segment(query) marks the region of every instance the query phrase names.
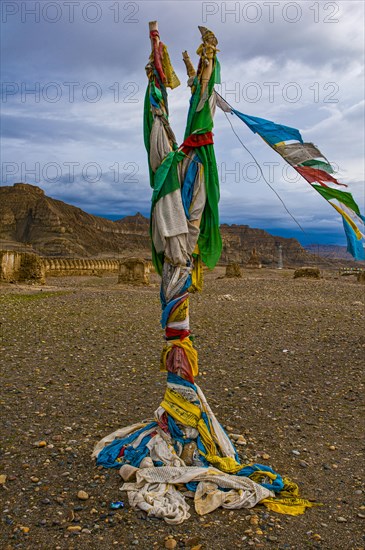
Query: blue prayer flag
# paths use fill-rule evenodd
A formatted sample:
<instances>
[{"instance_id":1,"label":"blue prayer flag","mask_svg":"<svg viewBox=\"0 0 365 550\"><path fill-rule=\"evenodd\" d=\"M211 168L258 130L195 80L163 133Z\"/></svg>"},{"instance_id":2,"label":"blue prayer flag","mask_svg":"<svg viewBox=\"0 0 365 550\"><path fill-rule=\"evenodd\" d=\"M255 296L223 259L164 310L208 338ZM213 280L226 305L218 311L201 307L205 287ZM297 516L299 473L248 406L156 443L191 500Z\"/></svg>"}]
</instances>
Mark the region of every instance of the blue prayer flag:
<instances>
[{"instance_id":1,"label":"blue prayer flag","mask_svg":"<svg viewBox=\"0 0 365 550\"><path fill-rule=\"evenodd\" d=\"M365 260L365 253L362 239L357 239L356 235L354 231L348 222L343 218L343 224L346 235L347 241L347 251L357 260Z\"/></svg>"},{"instance_id":2,"label":"blue prayer flag","mask_svg":"<svg viewBox=\"0 0 365 550\"><path fill-rule=\"evenodd\" d=\"M255 133L257 133L271 145L274 145L283 141L295 140L303 143L302 137L298 129L274 123L274 122L261 118L246 115L233 109L232 111Z\"/></svg>"}]
</instances>

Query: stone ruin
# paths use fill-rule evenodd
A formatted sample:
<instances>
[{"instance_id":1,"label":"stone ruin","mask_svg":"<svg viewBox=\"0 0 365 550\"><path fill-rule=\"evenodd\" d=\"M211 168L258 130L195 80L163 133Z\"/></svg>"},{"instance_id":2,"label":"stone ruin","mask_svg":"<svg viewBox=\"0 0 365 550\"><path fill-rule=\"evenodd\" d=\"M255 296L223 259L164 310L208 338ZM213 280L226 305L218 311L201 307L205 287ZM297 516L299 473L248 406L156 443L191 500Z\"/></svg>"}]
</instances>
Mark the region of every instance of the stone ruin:
<instances>
[{"instance_id":1,"label":"stone ruin","mask_svg":"<svg viewBox=\"0 0 365 550\"><path fill-rule=\"evenodd\" d=\"M295 279L298 278L303 278L320 279L321 277L320 269L316 267L302 267L295 270L293 278Z\"/></svg>"},{"instance_id":2,"label":"stone ruin","mask_svg":"<svg viewBox=\"0 0 365 550\"><path fill-rule=\"evenodd\" d=\"M52 276L56 277L63 276L101 276L106 272L112 272L117 273L119 269L120 260L110 259L56 258L38 256L37 254L31 253L11 251L0 251L0 281L7 282L32 282L44 285L46 277Z\"/></svg>"},{"instance_id":3,"label":"stone ruin","mask_svg":"<svg viewBox=\"0 0 365 550\"><path fill-rule=\"evenodd\" d=\"M140 258L128 258L124 260L108 259L61 258L42 257L32 253L9 251L0 251L0 281L7 282L32 282L40 284L44 284L47 276L102 276L103 273L108 272L118 273L118 283L123 283L139 285L149 285L149 275L152 269L151 262L145 260Z\"/></svg>"},{"instance_id":4,"label":"stone ruin","mask_svg":"<svg viewBox=\"0 0 365 550\"><path fill-rule=\"evenodd\" d=\"M148 285L149 283L150 263L140 258L129 258L125 260L120 262L119 268L118 279L118 283L122 283L138 285Z\"/></svg>"},{"instance_id":5,"label":"stone ruin","mask_svg":"<svg viewBox=\"0 0 365 550\"><path fill-rule=\"evenodd\" d=\"M8 251L0 251L0 281L8 282L12 283L17 282L32 282L40 284L45 284L46 269L41 257L35 254L31 253Z\"/></svg>"},{"instance_id":6,"label":"stone ruin","mask_svg":"<svg viewBox=\"0 0 365 550\"><path fill-rule=\"evenodd\" d=\"M226 270L225 277L230 278L241 278L242 276L240 265L237 263L231 263L226 266Z\"/></svg>"},{"instance_id":7,"label":"stone ruin","mask_svg":"<svg viewBox=\"0 0 365 550\"><path fill-rule=\"evenodd\" d=\"M88 275L101 276L106 272L118 272L119 266L119 260L111 259L90 259L76 258L72 259L68 258L42 258L45 265L47 276L90 276Z\"/></svg>"},{"instance_id":8,"label":"stone ruin","mask_svg":"<svg viewBox=\"0 0 365 550\"><path fill-rule=\"evenodd\" d=\"M247 268L253 269L253 268L257 269L262 268L262 265L260 260L257 254L256 248L253 248L249 259L246 265L244 266Z\"/></svg>"}]
</instances>

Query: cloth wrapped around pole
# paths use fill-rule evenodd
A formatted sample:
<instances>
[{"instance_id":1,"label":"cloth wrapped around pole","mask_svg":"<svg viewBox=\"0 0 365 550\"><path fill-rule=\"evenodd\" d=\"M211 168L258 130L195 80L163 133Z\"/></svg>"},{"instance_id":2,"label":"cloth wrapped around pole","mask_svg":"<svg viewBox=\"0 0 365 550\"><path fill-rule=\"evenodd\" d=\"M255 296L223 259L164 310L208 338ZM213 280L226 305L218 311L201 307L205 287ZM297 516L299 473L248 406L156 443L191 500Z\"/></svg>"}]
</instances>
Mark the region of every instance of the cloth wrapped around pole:
<instances>
[{"instance_id":1,"label":"cloth wrapped around pole","mask_svg":"<svg viewBox=\"0 0 365 550\"><path fill-rule=\"evenodd\" d=\"M167 372L167 387L161 403L152 419L117 431L103 439L96 447L93 454L98 464L110 468L118 468L126 481L121 489L127 491L130 505L171 524L181 523L191 515L184 494L193 494L196 512L202 516L220 506L231 509L250 508L261 502L275 511L296 515L314 504L298 498L298 487L268 467L257 464L243 465L233 444L215 416L195 378L198 374L198 355L193 343L189 320L189 292L202 289L202 263L212 269L219 259L222 247L218 215L219 185L212 133L216 101L214 86L220 80L220 69L217 57L217 40L211 31L201 26L202 43L198 49L199 63L195 74L188 55L184 53L192 94L183 144L179 147L169 123L167 87L174 88L178 83L165 46L160 40L156 22L149 27L152 51L146 70L148 78L144 116L144 138L147 151L152 191L151 219L152 255L156 270L161 276L161 325L165 332L160 364L161 370Z\"/></svg>"}]
</instances>

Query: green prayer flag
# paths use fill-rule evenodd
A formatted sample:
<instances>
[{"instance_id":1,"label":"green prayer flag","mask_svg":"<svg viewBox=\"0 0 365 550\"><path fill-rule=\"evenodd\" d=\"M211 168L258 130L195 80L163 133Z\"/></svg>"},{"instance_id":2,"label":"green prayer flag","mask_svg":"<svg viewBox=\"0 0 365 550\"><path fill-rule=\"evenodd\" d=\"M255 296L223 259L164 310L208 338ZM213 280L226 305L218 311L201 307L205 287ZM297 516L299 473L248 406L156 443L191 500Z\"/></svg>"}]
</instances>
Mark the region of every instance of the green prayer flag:
<instances>
[{"instance_id":1,"label":"green prayer flag","mask_svg":"<svg viewBox=\"0 0 365 550\"><path fill-rule=\"evenodd\" d=\"M352 210L358 215L361 216L359 208L353 197L351 193L342 191L328 187L324 187L320 185L312 184L312 187L316 189L325 199L329 201L333 199L337 199L337 200L345 205Z\"/></svg>"}]
</instances>

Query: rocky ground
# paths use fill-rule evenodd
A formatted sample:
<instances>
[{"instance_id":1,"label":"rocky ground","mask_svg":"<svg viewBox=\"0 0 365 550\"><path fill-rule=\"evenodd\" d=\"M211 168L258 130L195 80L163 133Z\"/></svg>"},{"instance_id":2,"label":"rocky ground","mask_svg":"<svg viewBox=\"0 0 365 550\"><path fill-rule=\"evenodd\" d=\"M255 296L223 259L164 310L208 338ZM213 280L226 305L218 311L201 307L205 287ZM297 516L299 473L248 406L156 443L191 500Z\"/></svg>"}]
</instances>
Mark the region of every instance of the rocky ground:
<instances>
[{"instance_id":1,"label":"rocky ground","mask_svg":"<svg viewBox=\"0 0 365 550\"><path fill-rule=\"evenodd\" d=\"M364 364L364 287L352 277L339 277L328 271L321 280L292 279L293 271L258 270L244 273L243 279L219 279L220 269L207 275L203 294L192 296L191 320L199 353L201 374L199 381L216 415L225 426L245 435L247 446L242 446L241 459L264 462L299 483L303 496L324 503L298 517L278 515L259 507L249 512L221 510L199 518L191 505L191 520L175 528L130 509L125 494L119 491L121 481L116 470L99 470L89 456L96 442L111 431L152 415L163 397L166 376L157 369L163 340L159 324L160 308L157 283L144 289L117 285L115 276L48 279L45 288L3 284L0 290L0 321L2 441L0 473L1 519L0 548L49 549L174 548L216 549L267 548L284 550L312 548L358 550L365 548L364 424L360 409L364 402L362 371ZM124 500L124 508L111 510L110 502Z\"/></svg>"}]
</instances>

